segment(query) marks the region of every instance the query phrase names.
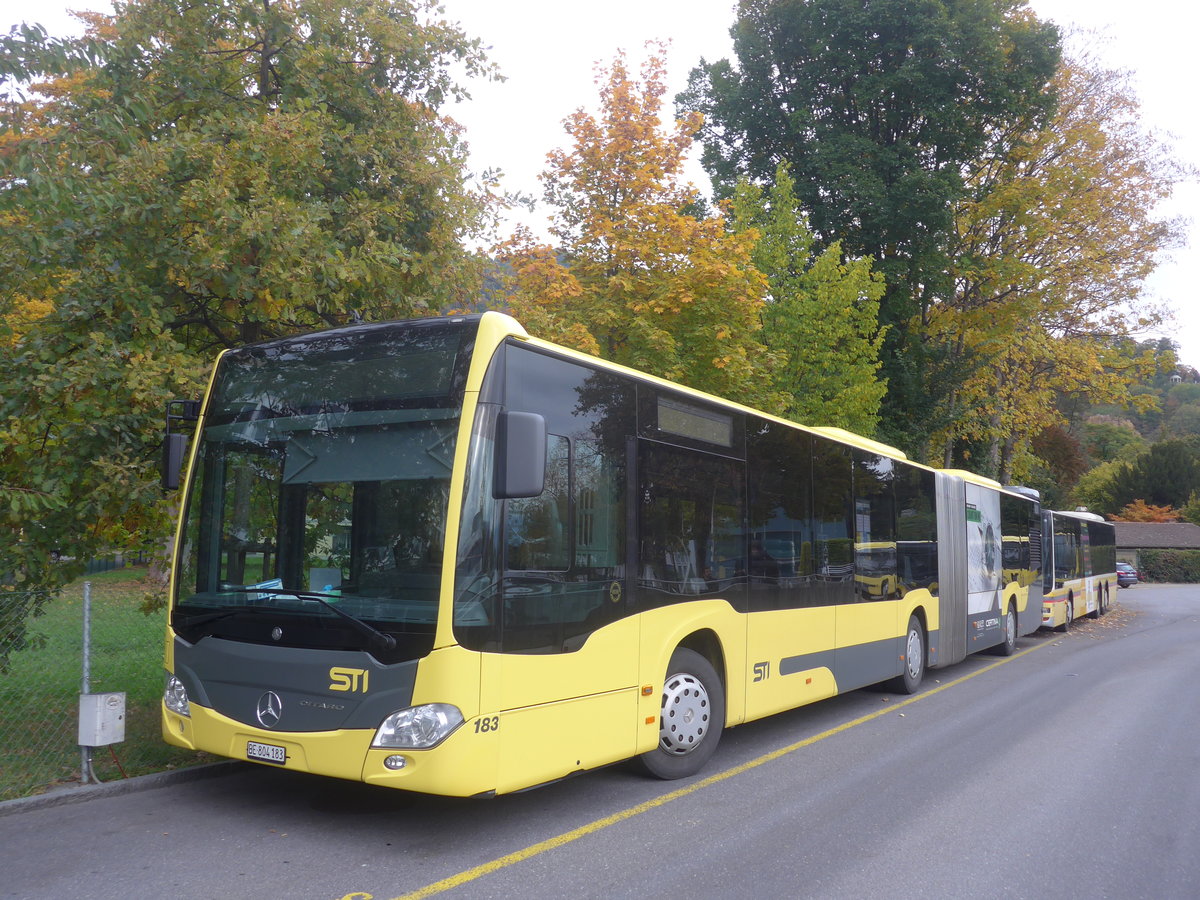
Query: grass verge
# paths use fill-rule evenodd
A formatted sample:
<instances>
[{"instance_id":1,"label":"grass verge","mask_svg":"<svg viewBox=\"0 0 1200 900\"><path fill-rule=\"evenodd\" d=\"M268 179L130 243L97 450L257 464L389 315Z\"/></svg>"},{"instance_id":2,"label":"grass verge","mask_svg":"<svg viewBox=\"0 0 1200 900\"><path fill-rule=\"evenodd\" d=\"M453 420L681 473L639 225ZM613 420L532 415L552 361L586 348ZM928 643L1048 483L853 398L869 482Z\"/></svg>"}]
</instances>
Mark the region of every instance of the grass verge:
<instances>
[{"instance_id":1,"label":"grass verge","mask_svg":"<svg viewBox=\"0 0 1200 900\"><path fill-rule=\"evenodd\" d=\"M82 622L84 582L91 582L91 668L90 689L91 693L126 692L125 741L93 750L93 771L102 782L209 761L211 757L167 746L159 732L159 704L163 681L162 660L166 613L146 615L139 608L146 587L146 569L129 568L86 576L69 585L59 597L47 603L43 614L28 623L36 638L32 646L14 655L11 670L0 681L0 801L39 793L57 785L80 781L81 751L77 744L79 696L82 684Z\"/></svg>"}]
</instances>

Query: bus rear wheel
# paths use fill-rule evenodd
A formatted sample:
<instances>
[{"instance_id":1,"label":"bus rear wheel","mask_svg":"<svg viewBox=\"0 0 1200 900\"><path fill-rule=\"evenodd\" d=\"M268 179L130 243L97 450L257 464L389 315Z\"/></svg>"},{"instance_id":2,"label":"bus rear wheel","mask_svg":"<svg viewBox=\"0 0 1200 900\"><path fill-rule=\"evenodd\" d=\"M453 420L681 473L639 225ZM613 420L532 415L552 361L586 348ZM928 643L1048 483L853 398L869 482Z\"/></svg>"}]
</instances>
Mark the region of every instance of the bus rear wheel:
<instances>
[{"instance_id":1,"label":"bus rear wheel","mask_svg":"<svg viewBox=\"0 0 1200 900\"><path fill-rule=\"evenodd\" d=\"M713 755L722 734L725 717L724 690L718 675L709 661L699 654L686 648L677 648L670 659L661 697L659 742L656 747L638 757L637 762L648 774L667 780L687 777L700 771Z\"/></svg>"}]
</instances>

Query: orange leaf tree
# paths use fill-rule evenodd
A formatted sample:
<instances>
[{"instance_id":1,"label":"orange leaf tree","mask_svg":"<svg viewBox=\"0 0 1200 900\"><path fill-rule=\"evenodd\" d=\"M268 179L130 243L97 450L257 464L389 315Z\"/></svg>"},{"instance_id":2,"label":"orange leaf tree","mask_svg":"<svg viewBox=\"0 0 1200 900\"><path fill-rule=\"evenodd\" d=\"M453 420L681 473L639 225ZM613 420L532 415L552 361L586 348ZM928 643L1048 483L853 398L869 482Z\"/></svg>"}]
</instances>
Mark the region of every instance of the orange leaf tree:
<instances>
[{"instance_id":1,"label":"orange leaf tree","mask_svg":"<svg viewBox=\"0 0 1200 900\"><path fill-rule=\"evenodd\" d=\"M553 246L541 243L523 229L501 248L501 256L510 268L508 307L533 333L704 390L774 411L783 409L771 375L779 359L759 340L766 282L750 258L758 233L729 231L723 216L703 214L696 189L683 180L682 168L700 121L695 113L666 127L660 116L665 86L663 48L653 47L638 79L632 75L624 53L598 72L601 95L598 115L580 109L564 121L572 149L551 152L542 178L552 215Z\"/></svg>"},{"instance_id":2,"label":"orange leaf tree","mask_svg":"<svg viewBox=\"0 0 1200 900\"><path fill-rule=\"evenodd\" d=\"M1179 521L1180 513L1170 505L1161 506L1149 504L1141 498L1124 506L1119 513L1109 517L1112 521L1127 522L1162 523Z\"/></svg>"}]
</instances>

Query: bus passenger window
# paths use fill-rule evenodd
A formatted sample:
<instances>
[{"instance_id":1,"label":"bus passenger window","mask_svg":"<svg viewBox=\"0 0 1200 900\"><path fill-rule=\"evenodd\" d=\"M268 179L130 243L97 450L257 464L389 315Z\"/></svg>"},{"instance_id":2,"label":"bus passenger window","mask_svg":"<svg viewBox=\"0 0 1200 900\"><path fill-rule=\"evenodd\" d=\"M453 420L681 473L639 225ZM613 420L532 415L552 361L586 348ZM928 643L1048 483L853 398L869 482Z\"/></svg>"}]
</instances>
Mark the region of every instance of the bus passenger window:
<instances>
[{"instance_id":1,"label":"bus passenger window","mask_svg":"<svg viewBox=\"0 0 1200 900\"><path fill-rule=\"evenodd\" d=\"M744 518L742 463L690 450L646 442L641 446L640 527L638 601L646 606L658 606L706 596L721 596L740 609L747 577L746 544L742 525Z\"/></svg>"},{"instance_id":2,"label":"bus passenger window","mask_svg":"<svg viewBox=\"0 0 1200 900\"><path fill-rule=\"evenodd\" d=\"M935 490L935 478L932 472L912 467L901 467L898 472L895 486L897 515L897 573L900 589L904 593L916 589L926 589L936 596L938 587L938 555Z\"/></svg>"},{"instance_id":3,"label":"bus passenger window","mask_svg":"<svg viewBox=\"0 0 1200 900\"><path fill-rule=\"evenodd\" d=\"M813 552L812 547L811 479L812 459L811 438L803 432L759 420L750 429L747 449L750 492L749 607L751 611L797 608L812 604L815 598L812 575Z\"/></svg>"},{"instance_id":4,"label":"bus passenger window","mask_svg":"<svg viewBox=\"0 0 1200 900\"><path fill-rule=\"evenodd\" d=\"M895 461L887 457L854 450L855 532L854 555L856 591L859 599L865 601L887 600L897 597L900 592L898 579L894 482L895 478Z\"/></svg>"}]
</instances>

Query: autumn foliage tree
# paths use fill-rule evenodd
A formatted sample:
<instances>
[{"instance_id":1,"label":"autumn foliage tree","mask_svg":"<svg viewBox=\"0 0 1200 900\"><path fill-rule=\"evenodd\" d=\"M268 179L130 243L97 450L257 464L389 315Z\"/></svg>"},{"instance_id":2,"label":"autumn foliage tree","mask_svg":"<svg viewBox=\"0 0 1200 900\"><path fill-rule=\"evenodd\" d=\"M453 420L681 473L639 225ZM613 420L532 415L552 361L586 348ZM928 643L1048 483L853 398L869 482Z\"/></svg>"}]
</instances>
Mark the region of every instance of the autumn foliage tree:
<instances>
[{"instance_id":1,"label":"autumn foliage tree","mask_svg":"<svg viewBox=\"0 0 1200 900\"><path fill-rule=\"evenodd\" d=\"M1160 143L1141 128L1137 102L1123 76L1084 59L1068 59L1061 65L1053 85L1058 101L1055 116L1044 126L1011 137L1003 154L983 159L967 180L973 193L956 204L955 292L931 308L923 327L929 338L944 345L964 378L946 397L945 427L934 435L948 462L957 443L983 447L982 469L1006 482L1029 467L1029 437L1065 423L1059 404L1063 397L1079 394L1093 404L1137 405L1149 399L1132 397L1130 389L1163 362L1131 339L1132 331L1158 322L1158 313L1141 300L1142 283L1155 266L1156 254L1173 241L1173 224L1155 218L1155 205L1170 192L1178 173Z\"/></svg>"},{"instance_id":2,"label":"autumn foliage tree","mask_svg":"<svg viewBox=\"0 0 1200 900\"><path fill-rule=\"evenodd\" d=\"M1110 520L1120 522L1168 523L1179 521L1180 513L1170 505L1159 506L1146 503L1144 500L1138 499L1126 505L1116 514L1108 516Z\"/></svg>"},{"instance_id":3,"label":"autumn foliage tree","mask_svg":"<svg viewBox=\"0 0 1200 900\"><path fill-rule=\"evenodd\" d=\"M471 289L474 265L462 242L481 224L486 199L468 186L457 127L437 110L461 92L450 67L474 76L490 72L477 43L443 21L429 0L229 0L223 3L116 2L113 17L91 15L89 33L82 39L53 39L37 26L19 26L2 39L2 75L10 88L0 134L0 341L0 531L0 575L12 587L54 586L73 570L49 564L54 548L81 560L107 547L158 537L167 532L167 506L156 486L155 458L167 398L198 395L215 352L233 344L348 322L356 316L395 317L431 312L461 302Z\"/></svg>"},{"instance_id":4,"label":"autumn foliage tree","mask_svg":"<svg viewBox=\"0 0 1200 900\"><path fill-rule=\"evenodd\" d=\"M760 339L766 282L751 258L757 232L730 231L723 216L698 213L698 191L683 179L682 168L700 119L694 114L668 125L660 119L666 78L662 48L650 51L637 79L623 53L597 72L601 93L598 114L579 109L564 122L573 146L550 153L543 179L545 199L551 211L553 246L538 241L527 231L519 231L500 251L510 273L507 307L534 334L707 391L776 411L783 406L770 376L777 360Z\"/></svg>"}]
</instances>

